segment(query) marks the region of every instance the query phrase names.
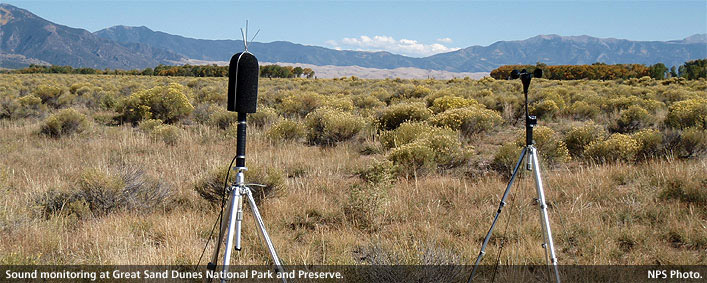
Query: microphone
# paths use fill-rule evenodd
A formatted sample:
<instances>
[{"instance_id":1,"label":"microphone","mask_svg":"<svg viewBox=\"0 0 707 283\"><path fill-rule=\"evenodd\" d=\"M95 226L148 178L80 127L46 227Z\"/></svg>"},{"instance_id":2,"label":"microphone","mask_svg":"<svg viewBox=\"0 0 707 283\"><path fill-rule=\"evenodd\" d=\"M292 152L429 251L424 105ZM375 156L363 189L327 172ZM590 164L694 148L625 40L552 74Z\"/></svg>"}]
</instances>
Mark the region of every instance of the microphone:
<instances>
[{"instance_id":1,"label":"microphone","mask_svg":"<svg viewBox=\"0 0 707 283\"><path fill-rule=\"evenodd\" d=\"M543 71L541 70L543 69L537 68L534 71L534 77L537 78L542 78Z\"/></svg>"},{"instance_id":2,"label":"microphone","mask_svg":"<svg viewBox=\"0 0 707 283\"><path fill-rule=\"evenodd\" d=\"M229 68L228 93L227 111L243 113L255 113L257 106L258 79L259 75L259 67L257 58L249 52L245 51L233 55L230 61Z\"/></svg>"},{"instance_id":3,"label":"microphone","mask_svg":"<svg viewBox=\"0 0 707 283\"><path fill-rule=\"evenodd\" d=\"M258 60L255 56L247 51L234 54L230 60L229 69L228 92L227 110L233 112L238 112L236 167L245 168L246 136L246 117L247 113L256 113L257 101L259 70Z\"/></svg>"}]
</instances>

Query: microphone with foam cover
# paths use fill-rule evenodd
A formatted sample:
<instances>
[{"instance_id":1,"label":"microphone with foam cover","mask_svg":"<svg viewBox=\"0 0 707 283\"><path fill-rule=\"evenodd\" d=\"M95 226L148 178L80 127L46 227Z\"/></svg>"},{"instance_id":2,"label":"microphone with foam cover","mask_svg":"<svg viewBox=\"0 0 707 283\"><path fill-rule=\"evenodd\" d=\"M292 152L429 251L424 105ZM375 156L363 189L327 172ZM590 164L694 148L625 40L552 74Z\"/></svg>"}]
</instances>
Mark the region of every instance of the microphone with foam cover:
<instances>
[{"instance_id":1,"label":"microphone with foam cover","mask_svg":"<svg viewBox=\"0 0 707 283\"><path fill-rule=\"evenodd\" d=\"M520 76L520 72L518 70L514 69L510 74L510 78L513 79L518 79Z\"/></svg>"},{"instance_id":2,"label":"microphone with foam cover","mask_svg":"<svg viewBox=\"0 0 707 283\"><path fill-rule=\"evenodd\" d=\"M255 113L257 106L258 79L259 77L259 67L257 57L247 51L234 54L230 60L229 69L228 94L227 111L243 113Z\"/></svg>"},{"instance_id":3,"label":"microphone with foam cover","mask_svg":"<svg viewBox=\"0 0 707 283\"><path fill-rule=\"evenodd\" d=\"M542 78L543 71L541 70L543 69L537 68L534 71L534 77L537 78Z\"/></svg>"}]
</instances>

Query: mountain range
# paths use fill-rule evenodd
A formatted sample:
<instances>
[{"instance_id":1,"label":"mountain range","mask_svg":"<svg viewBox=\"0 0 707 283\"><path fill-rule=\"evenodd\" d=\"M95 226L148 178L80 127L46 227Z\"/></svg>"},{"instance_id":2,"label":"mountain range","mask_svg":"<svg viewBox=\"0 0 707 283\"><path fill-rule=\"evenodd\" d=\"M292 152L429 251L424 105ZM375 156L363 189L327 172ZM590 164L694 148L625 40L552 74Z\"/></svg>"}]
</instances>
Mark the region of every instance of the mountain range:
<instances>
[{"instance_id":1,"label":"mountain range","mask_svg":"<svg viewBox=\"0 0 707 283\"><path fill-rule=\"evenodd\" d=\"M662 62L668 66L679 65L689 60L707 58L707 34L699 34L681 40L669 41L633 41L624 39L598 38L584 35L578 36L541 35L518 41L500 41L487 46L473 46L455 51L421 58L417 58L383 52L337 50L282 41L266 43L254 42L249 44L249 50L263 62L283 62L315 65L352 66L381 69L412 68L453 72L487 72L502 65L513 64L534 64L539 61L549 65L568 64L588 64L599 62L610 64L627 63L651 64ZM0 67L16 68L34 64L68 65L76 67L127 69L140 69L160 64L175 65L197 60L203 62L228 61L234 53L242 51L244 42L237 40L209 40L189 38L152 30L146 27L115 26L92 33L87 30L69 27L48 21L26 10L7 4L0 4Z\"/></svg>"}]
</instances>

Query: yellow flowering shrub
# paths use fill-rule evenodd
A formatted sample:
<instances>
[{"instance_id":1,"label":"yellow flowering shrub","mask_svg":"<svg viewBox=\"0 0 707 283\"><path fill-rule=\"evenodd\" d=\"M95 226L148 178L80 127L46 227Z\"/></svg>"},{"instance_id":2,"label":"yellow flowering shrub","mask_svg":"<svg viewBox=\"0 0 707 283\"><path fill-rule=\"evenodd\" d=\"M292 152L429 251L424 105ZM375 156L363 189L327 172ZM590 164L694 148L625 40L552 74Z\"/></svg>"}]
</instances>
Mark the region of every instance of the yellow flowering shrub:
<instances>
[{"instance_id":1,"label":"yellow flowering shrub","mask_svg":"<svg viewBox=\"0 0 707 283\"><path fill-rule=\"evenodd\" d=\"M296 121L285 119L275 124L267 130L266 135L269 139L274 141L299 140L306 136L306 130L304 125Z\"/></svg>"},{"instance_id":2,"label":"yellow flowering shrub","mask_svg":"<svg viewBox=\"0 0 707 283\"><path fill-rule=\"evenodd\" d=\"M339 142L350 139L363 129L364 125L363 119L353 114L336 109L324 107L316 110L307 115L305 119L305 123L308 131L307 134L308 141L313 144L326 145L333 145Z\"/></svg>"},{"instance_id":3,"label":"yellow flowering shrub","mask_svg":"<svg viewBox=\"0 0 707 283\"><path fill-rule=\"evenodd\" d=\"M637 153L637 158L642 159L648 159L653 157L657 155L661 152L662 148L663 140L663 136L661 132L657 130L653 129L643 129L631 135L632 138L635 139L639 147Z\"/></svg>"},{"instance_id":4,"label":"yellow flowering shrub","mask_svg":"<svg viewBox=\"0 0 707 283\"><path fill-rule=\"evenodd\" d=\"M668 114L665 120L665 124L673 128L684 129L690 127L695 127L703 129L707 129L707 99L690 99L684 101L676 102L668 108Z\"/></svg>"},{"instance_id":5,"label":"yellow flowering shrub","mask_svg":"<svg viewBox=\"0 0 707 283\"><path fill-rule=\"evenodd\" d=\"M639 144L635 139L628 135L617 133L613 134L607 139L603 141L595 141L589 144L585 150L584 155L587 157L592 159L597 162L626 161L633 161L640 148Z\"/></svg>"},{"instance_id":6,"label":"yellow flowering shrub","mask_svg":"<svg viewBox=\"0 0 707 283\"><path fill-rule=\"evenodd\" d=\"M138 91L118 102L116 109L123 121L135 124L141 120L153 118L162 120L166 123L172 123L189 115L195 109L189 101L188 93L188 89L182 85L174 83L164 86L157 86L150 89Z\"/></svg>"},{"instance_id":7,"label":"yellow flowering shrub","mask_svg":"<svg viewBox=\"0 0 707 283\"><path fill-rule=\"evenodd\" d=\"M455 108L441 113L437 114L430 119L430 122L434 125L442 127L446 127L455 130L460 130L463 134L468 136L490 130L494 127L502 123L502 117L495 111L486 109L482 106L475 107Z\"/></svg>"},{"instance_id":8,"label":"yellow flowering shrub","mask_svg":"<svg viewBox=\"0 0 707 283\"><path fill-rule=\"evenodd\" d=\"M431 116L432 112L426 108L425 104L420 102L407 102L405 103L401 103L389 106L380 113L378 121L383 130L391 130L396 128L401 124L407 121L422 121L426 120Z\"/></svg>"},{"instance_id":9,"label":"yellow flowering shrub","mask_svg":"<svg viewBox=\"0 0 707 283\"><path fill-rule=\"evenodd\" d=\"M603 140L606 136L606 132L602 126L598 125L592 121L591 121L581 126L575 127L569 130L565 136L564 141L569 152L571 156L577 157L582 155L584 151L586 146L595 141Z\"/></svg>"},{"instance_id":10,"label":"yellow flowering shrub","mask_svg":"<svg viewBox=\"0 0 707 283\"><path fill-rule=\"evenodd\" d=\"M40 128L41 133L51 137L59 137L83 132L87 130L89 126L89 122L86 116L72 108L64 109L46 118Z\"/></svg>"},{"instance_id":11,"label":"yellow flowering shrub","mask_svg":"<svg viewBox=\"0 0 707 283\"><path fill-rule=\"evenodd\" d=\"M460 97L452 96L445 96L434 99L431 109L434 113L439 113L444 112L451 109L462 108L474 105L478 105L478 102L472 99L468 99Z\"/></svg>"}]
</instances>

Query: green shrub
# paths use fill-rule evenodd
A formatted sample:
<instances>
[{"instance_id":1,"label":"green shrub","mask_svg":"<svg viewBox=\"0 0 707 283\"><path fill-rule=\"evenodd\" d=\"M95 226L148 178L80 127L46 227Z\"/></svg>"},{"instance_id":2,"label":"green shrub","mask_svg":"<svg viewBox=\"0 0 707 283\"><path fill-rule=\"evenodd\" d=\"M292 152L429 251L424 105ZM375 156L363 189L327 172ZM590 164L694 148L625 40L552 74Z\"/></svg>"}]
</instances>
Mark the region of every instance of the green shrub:
<instances>
[{"instance_id":1,"label":"green shrub","mask_svg":"<svg viewBox=\"0 0 707 283\"><path fill-rule=\"evenodd\" d=\"M472 99L466 99L461 97L451 96L445 96L434 99L431 109L434 113L439 113L444 112L451 109L462 108L474 105L478 105L478 102Z\"/></svg>"},{"instance_id":2,"label":"green shrub","mask_svg":"<svg viewBox=\"0 0 707 283\"><path fill-rule=\"evenodd\" d=\"M178 127L171 125L159 125L152 128L151 134L154 138L159 139L163 141L169 145L175 145L179 141L180 135L180 130Z\"/></svg>"},{"instance_id":3,"label":"green shrub","mask_svg":"<svg viewBox=\"0 0 707 283\"><path fill-rule=\"evenodd\" d=\"M384 205L387 194L387 187L368 183L366 184L355 184L348 190L349 194L347 202L343 208L344 215L351 224L357 228L366 231L375 231L379 225L384 214Z\"/></svg>"},{"instance_id":4,"label":"green shrub","mask_svg":"<svg viewBox=\"0 0 707 283\"><path fill-rule=\"evenodd\" d=\"M217 105L209 103L205 103L201 104L197 104L194 110L191 115L196 122L206 125L210 124L212 115L220 111L223 111L223 107L220 107Z\"/></svg>"},{"instance_id":5,"label":"green shrub","mask_svg":"<svg viewBox=\"0 0 707 283\"><path fill-rule=\"evenodd\" d=\"M425 143L426 139L395 147L388 155L388 159L401 168L404 172L416 172L422 169L434 169L435 165L435 153L433 149Z\"/></svg>"},{"instance_id":6,"label":"green shrub","mask_svg":"<svg viewBox=\"0 0 707 283\"><path fill-rule=\"evenodd\" d=\"M318 108L322 106L326 99L324 95L319 94L315 92L306 91L304 92L290 95L284 98L279 106L279 110L285 115L290 117L295 116L303 117Z\"/></svg>"},{"instance_id":7,"label":"green shrub","mask_svg":"<svg viewBox=\"0 0 707 283\"><path fill-rule=\"evenodd\" d=\"M72 84L69 89L70 93L79 94L79 89L90 89L91 85L88 83L74 83L76 84Z\"/></svg>"},{"instance_id":8,"label":"green shrub","mask_svg":"<svg viewBox=\"0 0 707 283\"><path fill-rule=\"evenodd\" d=\"M382 88L378 88L374 90L373 90L370 95L376 98L381 101L386 103L390 102L392 95L386 90Z\"/></svg>"},{"instance_id":9,"label":"green shrub","mask_svg":"<svg viewBox=\"0 0 707 283\"><path fill-rule=\"evenodd\" d=\"M113 92L103 91L101 91L97 94L99 95L98 102L98 106L103 109L114 109L117 104L118 100L118 99L115 93Z\"/></svg>"},{"instance_id":10,"label":"green shrub","mask_svg":"<svg viewBox=\"0 0 707 283\"><path fill-rule=\"evenodd\" d=\"M333 145L339 142L347 140L353 137L364 127L364 123L362 119L350 113L330 108L320 108L307 115L305 119L305 123L308 129L307 134L308 141L313 144L324 145Z\"/></svg>"},{"instance_id":11,"label":"green shrub","mask_svg":"<svg viewBox=\"0 0 707 283\"><path fill-rule=\"evenodd\" d=\"M361 109L371 109L384 106L387 105L376 97L372 95L369 95L363 94L361 95L357 95L353 97L353 104L357 107Z\"/></svg>"},{"instance_id":12,"label":"green shrub","mask_svg":"<svg viewBox=\"0 0 707 283\"><path fill-rule=\"evenodd\" d=\"M660 131L652 129L644 129L631 135L632 138L635 139L638 145L637 158L640 159L648 159L658 155L658 154L662 152L663 136Z\"/></svg>"},{"instance_id":13,"label":"green shrub","mask_svg":"<svg viewBox=\"0 0 707 283\"><path fill-rule=\"evenodd\" d=\"M8 117L15 119L19 118L34 117L40 117L46 110L46 106L42 104L42 102L40 98L31 94L24 96L20 97L14 100L10 107L4 111L2 111L6 113L0 115L1 118L3 116Z\"/></svg>"},{"instance_id":14,"label":"green shrub","mask_svg":"<svg viewBox=\"0 0 707 283\"><path fill-rule=\"evenodd\" d=\"M634 96L623 96L621 97L617 97L609 99L603 102L603 107L608 111L618 111L629 108L630 106L637 105L641 105L642 99L638 97Z\"/></svg>"},{"instance_id":15,"label":"green shrub","mask_svg":"<svg viewBox=\"0 0 707 283\"><path fill-rule=\"evenodd\" d=\"M227 101L227 97L228 96L224 95L225 91L215 86L206 86L198 89L195 93L195 101L198 103L211 103L219 105L225 105Z\"/></svg>"},{"instance_id":16,"label":"green shrub","mask_svg":"<svg viewBox=\"0 0 707 283\"><path fill-rule=\"evenodd\" d=\"M363 169L356 172L356 173L360 178L368 183L375 184L392 184L395 180L395 174L396 169L394 163L389 160L385 160L383 161L377 162Z\"/></svg>"},{"instance_id":17,"label":"green shrub","mask_svg":"<svg viewBox=\"0 0 707 283\"><path fill-rule=\"evenodd\" d=\"M633 161L640 147L637 141L630 136L618 133L614 133L607 140L601 141L596 141L589 144L585 150L584 155L585 156L592 159L597 162L626 161Z\"/></svg>"},{"instance_id":18,"label":"green shrub","mask_svg":"<svg viewBox=\"0 0 707 283\"><path fill-rule=\"evenodd\" d=\"M583 154L586 147L591 143L595 141L602 141L606 136L606 132L602 126L595 124L592 120L584 125L579 127L574 127L565 135L564 141L569 152L571 156L575 157L579 157Z\"/></svg>"},{"instance_id":19,"label":"green shrub","mask_svg":"<svg viewBox=\"0 0 707 283\"><path fill-rule=\"evenodd\" d=\"M453 130L433 126L423 122L405 122L394 130L382 132L379 136L379 140L385 149L389 149L413 142L417 140L430 138L432 136L456 136L456 134Z\"/></svg>"},{"instance_id":20,"label":"green shrub","mask_svg":"<svg viewBox=\"0 0 707 283\"><path fill-rule=\"evenodd\" d=\"M399 104L392 105L383 110L379 117L379 121L380 125L383 130L391 130L396 128L403 123L407 121L423 121L428 119L432 114L430 110L426 108L424 103L401 103Z\"/></svg>"},{"instance_id":21,"label":"green shrub","mask_svg":"<svg viewBox=\"0 0 707 283\"><path fill-rule=\"evenodd\" d=\"M163 121L158 119L147 119L149 120L144 120L139 123L138 126L139 129L147 133L149 133L153 131L156 127L163 125Z\"/></svg>"},{"instance_id":22,"label":"green shrub","mask_svg":"<svg viewBox=\"0 0 707 283\"><path fill-rule=\"evenodd\" d=\"M66 135L70 135L83 132L87 130L90 124L86 116L72 108L64 109L48 117L41 126L40 132L51 137L60 137Z\"/></svg>"},{"instance_id":23,"label":"green shrub","mask_svg":"<svg viewBox=\"0 0 707 283\"><path fill-rule=\"evenodd\" d=\"M8 95L0 95L0 119L9 118L11 118L14 112L19 108L19 105L15 98Z\"/></svg>"},{"instance_id":24,"label":"green shrub","mask_svg":"<svg viewBox=\"0 0 707 283\"><path fill-rule=\"evenodd\" d=\"M120 211L143 212L149 212L168 207L171 194L168 187L154 179L145 175L143 171L134 167L123 167L119 171L111 170L106 172L101 170L93 169L84 170L74 181L75 189L68 192L49 191L41 202L47 216L59 213L66 215L75 215L80 218L85 218L91 216L97 217Z\"/></svg>"},{"instance_id":25,"label":"green shrub","mask_svg":"<svg viewBox=\"0 0 707 283\"><path fill-rule=\"evenodd\" d=\"M238 121L238 113L228 111L221 109L213 113L210 117L209 123L221 129L226 129L230 126Z\"/></svg>"},{"instance_id":26,"label":"green shrub","mask_svg":"<svg viewBox=\"0 0 707 283\"><path fill-rule=\"evenodd\" d=\"M34 94L41 99L44 104L54 107L58 107L60 105L58 101L61 96L66 92L64 88L52 85L41 84L37 87Z\"/></svg>"},{"instance_id":27,"label":"green shrub","mask_svg":"<svg viewBox=\"0 0 707 283\"><path fill-rule=\"evenodd\" d=\"M496 153L490 165L494 169L504 174L511 175L512 171L518 160L523 147L514 142L507 142L502 145Z\"/></svg>"},{"instance_id":28,"label":"green shrub","mask_svg":"<svg viewBox=\"0 0 707 283\"><path fill-rule=\"evenodd\" d=\"M600 107L596 105L588 103L584 101L578 101L574 103L570 108L570 112L575 118L586 119L592 119L596 117L601 111Z\"/></svg>"},{"instance_id":29,"label":"green shrub","mask_svg":"<svg viewBox=\"0 0 707 283\"><path fill-rule=\"evenodd\" d=\"M658 180L652 180L660 190L659 196L661 199L668 200L672 199L704 207L707 203L707 190L704 189L707 185L707 178L702 173L702 176L689 176L692 178L685 178L685 176L663 176L663 178L654 178Z\"/></svg>"},{"instance_id":30,"label":"green shrub","mask_svg":"<svg viewBox=\"0 0 707 283\"><path fill-rule=\"evenodd\" d=\"M273 108L265 106L266 107L259 107L257 112L252 114L248 115L247 120L248 124L257 127L263 127L267 125L273 124L275 122L279 119L279 115L277 113Z\"/></svg>"},{"instance_id":31,"label":"green shrub","mask_svg":"<svg viewBox=\"0 0 707 283\"><path fill-rule=\"evenodd\" d=\"M697 127L692 127L686 129L682 131L677 147L677 150L680 156L685 157L693 157L707 152L707 131L701 128Z\"/></svg>"},{"instance_id":32,"label":"green shrub","mask_svg":"<svg viewBox=\"0 0 707 283\"><path fill-rule=\"evenodd\" d=\"M648 111L637 105L634 105L620 112L620 118L616 120L616 124L611 128L614 130L623 133L632 132L646 127L653 123L654 118Z\"/></svg>"},{"instance_id":33,"label":"green shrub","mask_svg":"<svg viewBox=\"0 0 707 283\"><path fill-rule=\"evenodd\" d=\"M442 127L447 127L454 130L460 130L463 134L468 136L490 130L494 127L502 123L502 117L495 111L483 108L483 105L478 107L456 108L437 114L430 119L430 122L434 125Z\"/></svg>"},{"instance_id":34,"label":"green shrub","mask_svg":"<svg viewBox=\"0 0 707 283\"><path fill-rule=\"evenodd\" d=\"M550 118L554 116L558 113L560 109L557 105L555 101L551 100L542 100L541 102L535 103L531 105L529 110L531 114L536 116L539 118Z\"/></svg>"},{"instance_id":35,"label":"green shrub","mask_svg":"<svg viewBox=\"0 0 707 283\"><path fill-rule=\"evenodd\" d=\"M294 121L285 119L275 124L267 130L266 135L268 138L274 141L299 140L304 138L306 135L306 131L305 127L301 123Z\"/></svg>"},{"instance_id":36,"label":"green shrub","mask_svg":"<svg viewBox=\"0 0 707 283\"><path fill-rule=\"evenodd\" d=\"M354 104L351 98L345 96L339 95L337 96L326 96L322 104L322 107L326 107L343 111L352 111L354 106Z\"/></svg>"},{"instance_id":37,"label":"green shrub","mask_svg":"<svg viewBox=\"0 0 707 283\"><path fill-rule=\"evenodd\" d=\"M397 129L381 133L380 140L384 147L392 150L388 155L388 159L392 161L398 168L407 173L416 172L422 170L432 169L436 167L450 168L460 165L469 158L470 151L464 149L456 132L449 129L432 126L422 122L407 122L400 125Z\"/></svg>"},{"instance_id":38,"label":"green shrub","mask_svg":"<svg viewBox=\"0 0 707 283\"><path fill-rule=\"evenodd\" d=\"M182 85L174 83L164 86L157 86L147 90L139 91L122 100L117 104L116 111L121 114L121 119L126 122L130 122L135 124L142 120L151 118L163 120L166 123L173 123L184 117L188 116L192 112L194 108L191 104L187 95L188 89Z\"/></svg>"},{"instance_id":39,"label":"green shrub","mask_svg":"<svg viewBox=\"0 0 707 283\"><path fill-rule=\"evenodd\" d=\"M703 129L707 129L707 99L691 99L683 101L677 102L670 106L668 110L668 114L665 120L665 124L674 128L683 129L691 127L695 127Z\"/></svg>"},{"instance_id":40,"label":"green shrub","mask_svg":"<svg viewBox=\"0 0 707 283\"><path fill-rule=\"evenodd\" d=\"M398 99L413 98L423 98L431 94L433 92L428 88L420 85L416 86L408 83L409 84L404 84L400 85L397 89L397 95L396 95Z\"/></svg>"}]
</instances>

